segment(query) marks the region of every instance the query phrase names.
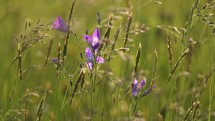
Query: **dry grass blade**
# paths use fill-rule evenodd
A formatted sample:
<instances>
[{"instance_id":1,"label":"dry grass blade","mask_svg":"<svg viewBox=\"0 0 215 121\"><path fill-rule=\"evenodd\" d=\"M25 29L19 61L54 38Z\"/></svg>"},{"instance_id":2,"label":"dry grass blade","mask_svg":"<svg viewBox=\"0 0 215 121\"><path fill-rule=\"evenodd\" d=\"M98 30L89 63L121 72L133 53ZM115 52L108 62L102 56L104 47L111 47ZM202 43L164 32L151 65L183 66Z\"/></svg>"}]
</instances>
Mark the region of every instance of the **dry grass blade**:
<instances>
[{"instance_id":1,"label":"dry grass blade","mask_svg":"<svg viewBox=\"0 0 215 121\"><path fill-rule=\"evenodd\" d=\"M138 66L140 59L140 58L142 47L141 43L139 43L138 51L137 51L135 64L134 71L134 77L136 77L136 73L137 73Z\"/></svg>"},{"instance_id":2,"label":"dry grass blade","mask_svg":"<svg viewBox=\"0 0 215 121\"><path fill-rule=\"evenodd\" d=\"M26 19L25 24L25 32L28 28L29 27L31 26L31 22L30 19Z\"/></svg>"},{"instance_id":3,"label":"dry grass blade","mask_svg":"<svg viewBox=\"0 0 215 121\"><path fill-rule=\"evenodd\" d=\"M161 25L157 25L156 27L165 31L169 33L167 34L171 34L175 36L176 37L181 39L182 37L182 33L184 33L185 29L183 28L178 28L174 26L169 26Z\"/></svg>"},{"instance_id":4,"label":"dry grass blade","mask_svg":"<svg viewBox=\"0 0 215 121\"><path fill-rule=\"evenodd\" d=\"M53 43L53 39L51 39L49 43L47 54L45 62L45 66L46 66L49 59L51 50Z\"/></svg>"},{"instance_id":5,"label":"dry grass blade","mask_svg":"<svg viewBox=\"0 0 215 121\"><path fill-rule=\"evenodd\" d=\"M156 76L158 63L158 55L156 50L154 51L155 53L155 60L154 65L152 78L152 82L151 86L153 86Z\"/></svg>"},{"instance_id":6,"label":"dry grass blade","mask_svg":"<svg viewBox=\"0 0 215 121\"><path fill-rule=\"evenodd\" d=\"M43 111L44 107L44 104L46 96L46 91L44 95L42 98L38 107L37 114L36 121L41 121Z\"/></svg>"},{"instance_id":7,"label":"dry grass blade","mask_svg":"<svg viewBox=\"0 0 215 121\"><path fill-rule=\"evenodd\" d=\"M112 26L112 22L113 14L111 14L108 24L107 31L106 31L104 36L105 42L105 47L107 47L109 43L109 38L111 31Z\"/></svg>"},{"instance_id":8,"label":"dry grass blade","mask_svg":"<svg viewBox=\"0 0 215 121\"><path fill-rule=\"evenodd\" d=\"M182 55L176 63L173 68L168 78L168 82L169 81L177 68L185 56L189 51L189 49L186 49Z\"/></svg>"},{"instance_id":9,"label":"dry grass blade","mask_svg":"<svg viewBox=\"0 0 215 121\"><path fill-rule=\"evenodd\" d=\"M210 20L209 17L214 15L215 14L211 13L204 15L203 12L205 10L202 10L202 11L197 8L198 12L196 15L199 17L200 17L200 19L210 26L212 28L213 34L215 29L215 25L213 21L214 20Z\"/></svg>"},{"instance_id":10,"label":"dry grass blade","mask_svg":"<svg viewBox=\"0 0 215 121\"><path fill-rule=\"evenodd\" d=\"M113 15L112 13L108 22L107 32L106 30L104 37L106 40L106 38L109 39L110 34L112 25L112 21Z\"/></svg>"},{"instance_id":11,"label":"dry grass blade","mask_svg":"<svg viewBox=\"0 0 215 121\"><path fill-rule=\"evenodd\" d=\"M135 24L134 25L134 26L132 30L130 30L130 34L138 35L138 34L146 32L146 31L150 29L143 24L139 24L137 23Z\"/></svg>"},{"instance_id":12,"label":"dry grass blade","mask_svg":"<svg viewBox=\"0 0 215 121\"><path fill-rule=\"evenodd\" d=\"M19 59L19 55L20 55L21 55L29 48L34 46L39 42L43 42L42 39L51 37L47 34L42 32L44 30L42 30L43 28L38 25L35 26L30 28L31 24L30 25L30 20L27 20L25 24L25 28L28 29L32 30L30 31L31 32L26 34L22 34L21 33L20 38L19 38L14 35L13 36L15 40L19 43L19 53L13 60L10 65L8 69L9 70L16 61L20 61L17 59ZM26 27L27 25L27 28Z\"/></svg>"},{"instance_id":13,"label":"dry grass blade","mask_svg":"<svg viewBox=\"0 0 215 121\"><path fill-rule=\"evenodd\" d=\"M189 50L187 58L188 65L187 66L187 71L190 72L192 63L192 58L195 45L196 47L197 42L195 41L191 38L187 41L189 42L188 45Z\"/></svg>"},{"instance_id":14,"label":"dry grass blade","mask_svg":"<svg viewBox=\"0 0 215 121\"><path fill-rule=\"evenodd\" d=\"M126 34L123 47L125 48L126 47L129 35L130 28L132 21L132 14L130 14L128 21L127 27L126 30Z\"/></svg>"},{"instance_id":15,"label":"dry grass blade","mask_svg":"<svg viewBox=\"0 0 215 121\"><path fill-rule=\"evenodd\" d=\"M19 42L18 45L18 60L19 74L19 79L22 80L22 61L21 50L21 46Z\"/></svg>"},{"instance_id":16,"label":"dry grass blade","mask_svg":"<svg viewBox=\"0 0 215 121\"><path fill-rule=\"evenodd\" d=\"M123 52L131 50L128 48L118 48L114 50L117 52L123 51Z\"/></svg>"},{"instance_id":17,"label":"dry grass blade","mask_svg":"<svg viewBox=\"0 0 215 121\"><path fill-rule=\"evenodd\" d=\"M121 29L121 27L119 27L116 32L114 36L114 41L112 45L111 50L114 50L118 37Z\"/></svg>"},{"instance_id":18,"label":"dry grass blade","mask_svg":"<svg viewBox=\"0 0 215 121\"><path fill-rule=\"evenodd\" d=\"M84 72L82 77L81 84L81 89L83 89L85 80L85 72Z\"/></svg>"},{"instance_id":19,"label":"dry grass blade","mask_svg":"<svg viewBox=\"0 0 215 121\"><path fill-rule=\"evenodd\" d=\"M167 45L168 53L170 64L171 68L173 64L173 57L172 46L171 45L169 33L168 32L167 41Z\"/></svg>"},{"instance_id":20,"label":"dry grass blade","mask_svg":"<svg viewBox=\"0 0 215 121\"><path fill-rule=\"evenodd\" d=\"M85 75L85 71L82 70L79 75L76 82L75 86L74 86L72 94L69 101L70 101L70 105L71 105L76 92L78 88L79 83L85 81L83 80L85 76L83 75ZM81 86L82 86L82 85L81 84Z\"/></svg>"},{"instance_id":21,"label":"dry grass blade","mask_svg":"<svg viewBox=\"0 0 215 121\"><path fill-rule=\"evenodd\" d=\"M188 110L184 118L184 121L189 120L191 120L187 118L191 117L193 121L194 120L195 120L199 118L200 116L198 111L200 102L199 101L200 97L203 92L205 88L207 83L211 77L213 72L215 71L215 70L211 70L209 73L204 76L202 75L198 75L198 78L200 78L199 83L198 81L197 88L195 90L193 104Z\"/></svg>"},{"instance_id":22,"label":"dry grass blade","mask_svg":"<svg viewBox=\"0 0 215 121\"><path fill-rule=\"evenodd\" d=\"M195 11L199 3L199 0L196 0L195 4L192 6L191 12L188 20L185 25L185 30L182 35L182 42L186 47L187 45L187 44L185 40L187 37L187 35L189 31L192 27L193 19Z\"/></svg>"},{"instance_id":23,"label":"dry grass blade","mask_svg":"<svg viewBox=\"0 0 215 121\"><path fill-rule=\"evenodd\" d=\"M215 2L215 1L210 2L212 3L206 3L201 10L202 11L207 10L205 9L210 9L214 8Z\"/></svg>"},{"instance_id":24,"label":"dry grass blade","mask_svg":"<svg viewBox=\"0 0 215 121\"><path fill-rule=\"evenodd\" d=\"M187 121L190 115L192 115L193 112L193 117L191 118L195 118L196 116L197 108L198 110L200 102L199 101L195 101L192 105L188 110L183 120L183 121Z\"/></svg>"},{"instance_id":25,"label":"dry grass blade","mask_svg":"<svg viewBox=\"0 0 215 121\"><path fill-rule=\"evenodd\" d=\"M68 22L67 26L68 32L67 30L66 38L64 44L63 54L62 57L63 55L62 60L62 65L66 57L67 51L67 47L70 35L71 31L70 30L70 24L72 17L75 5L76 1L77 0L74 0L72 3L72 4L69 14Z\"/></svg>"},{"instance_id":26,"label":"dry grass blade","mask_svg":"<svg viewBox=\"0 0 215 121\"><path fill-rule=\"evenodd\" d=\"M147 96L155 87L154 83L156 78L157 69L158 63L158 55L156 50L154 51L155 53L155 59L154 66L153 70L152 79L150 83L150 87L140 96L142 97Z\"/></svg>"},{"instance_id":27,"label":"dry grass blade","mask_svg":"<svg viewBox=\"0 0 215 121\"><path fill-rule=\"evenodd\" d=\"M7 71L8 72L16 61L17 61L18 57L18 56L14 58L9 67Z\"/></svg>"},{"instance_id":28,"label":"dry grass blade","mask_svg":"<svg viewBox=\"0 0 215 121\"><path fill-rule=\"evenodd\" d=\"M57 58L60 64L62 63L60 62L61 60L60 56L61 54L61 43L59 41L57 53ZM56 77L58 80L59 74L59 66L56 66ZM61 66L62 66L62 65L61 64Z\"/></svg>"},{"instance_id":29,"label":"dry grass blade","mask_svg":"<svg viewBox=\"0 0 215 121\"><path fill-rule=\"evenodd\" d=\"M96 14L97 16L97 20L99 26L101 23L101 16L99 12L97 12Z\"/></svg>"},{"instance_id":30,"label":"dry grass blade","mask_svg":"<svg viewBox=\"0 0 215 121\"><path fill-rule=\"evenodd\" d=\"M210 9L214 9L215 5L215 1L214 1L210 3L206 3L202 9L199 9L197 6L196 10L197 8L197 12L196 16L198 16L203 17L201 18L206 20L208 18L213 16L215 14L213 13L212 13ZM203 15L204 11L208 10L209 10L209 13L205 14L204 13Z\"/></svg>"},{"instance_id":31,"label":"dry grass blade","mask_svg":"<svg viewBox=\"0 0 215 121\"><path fill-rule=\"evenodd\" d=\"M43 65L32 65L26 69L22 71L22 75L23 74L33 69L39 69L45 66Z\"/></svg>"},{"instance_id":32,"label":"dry grass blade","mask_svg":"<svg viewBox=\"0 0 215 121\"><path fill-rule=\"evenodd\" d=\"M196 100L200 97L199 96L204 92L204 88L205 89L208 82L212 75L215 70L211 70L206 76L205 74L205 78L203 75L203 78L201 78L198 84L198 90L197 90L195 95L197 96L195 96ZM200 87L201 86L203 87Z\"/></svg>"}]
</instances>

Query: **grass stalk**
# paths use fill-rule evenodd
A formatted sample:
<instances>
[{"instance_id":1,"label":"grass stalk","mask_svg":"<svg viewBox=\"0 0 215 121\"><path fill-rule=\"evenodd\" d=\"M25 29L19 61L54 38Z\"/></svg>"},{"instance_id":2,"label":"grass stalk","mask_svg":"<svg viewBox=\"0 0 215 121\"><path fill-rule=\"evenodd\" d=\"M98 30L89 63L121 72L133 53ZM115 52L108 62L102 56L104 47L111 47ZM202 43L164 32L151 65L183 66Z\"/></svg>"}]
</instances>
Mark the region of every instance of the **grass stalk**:
<instances>
[{"instance_id":1,"label":"grass stalk","mask_svg":"<svg viewBox=\"0 0 215 121\"><path fill-rule=\"evenodd\" d=\"M182 61L185 56L186 56L189 51L189 49L186 49L176 63L173 68L168 78L168 80L169 82L171 78L177 68Z\"/></svg>"},{"instance_id":2,"label":"grass stalk","mask_svg":"<svg viewBox=\"0 0 215 121\"><path fill-rule=\"evenodd\" d=\"M60 58L61 52L61 43L59 41L58 46L57 54L57 58L59 62L60 64L61 62L61 56ZM59 77L59 68L60 68L58 64L56 67L56 79L60 78ZM62 64L61 65L62 67Z\"/></svg>"},{"instance_id":3,"label":"grass stalk","mask_svg":"<svg viewBox=\"0 0 215 121\"><path fill-rule=\"evenodd\" d=\"M169 33L167 36L167 45L168 53L170 64L171 68L173 64L173 53L171 43Z\"/></svg>"},{"instance_id":4,"label":"grass stalk","mask_svg":"<svg viewBox=\"0 0 215 121\"><path fill-rule=\"evenodd\" d=\"M140 59L140 58L142 47L141 43L139 43L139 46L137 51L135 64L134 71L134 77L136 77L138 67Z\"/></svg>"},{"instance_id":5,"label":"grass stalk","mask_svg":"<svg viewBox=\"0 0 215 121\"><path fill-rule=\"evenodd\" d=\"M186 41L188 33L192 27L193 26L194 18L195 15L194 15L200 0L196 0L195 4L192 6L189 18L185 25L185 30L182 35L182 42L186 47L187 45L187 41Z\"/></svg>"},{"instance_id":6,"label":"grass stalk","mask_svg":"<svg viewBox=\"0 0 215 121\"><path fill-rule=\"evenodd\" d=\"M49 59L52 47L53 43L53 39L51 39L49 43L47 54L45 61L45 66L46 66Z\"/></svg>"},{"instance_id":7,"label":"grass stalk","mask_svg":"<svg viewBox=\"0 0 215 121\"><path fill-rule=\"evenodd\" d=\"M79 83L84 81L83 78L84 80L85 71L82 70L80 73L74 86L72 94L70 98L70 105L72 105L73 99L78 88Z\"/></svg>"},{"instance_id":8,"label":"grass stalk","mask_svg":"<svg viewBox=\"0 0 215 121\"><path fill-rule=\"evenodd\" d=\"M64 44L63 54L62 57L63 55L62 59L62 63L61 61L62 65L66 57L67 51L67 47L70 36L71 30L70 29L70 25L73 13L76 1L77 0L74 0L72 3L69 14L68 20L67 24L68 22L67 26L68 32L67 30L66 38Z\"/></svg>"},{"instance_id":9,"label":"grass stalk","mask_svg":"<svg viewBox=\"0 0 215 121\"><path fill-rule=\"evenodd\" d=\"M111 50L114 50L115 48L116 43L118 39L120 31L121 31L121 27L119 27L116 32L114 36L114 41L112 45Z\"/></svg>"},{"instance_id":10,"label":"grass stalk","mask_svg":"<svg viewBox=\"0 0 215 121\"><path fill-rule=\"evenodd\" d=\"M155 58L153 71L152 80L151 86L154 86L154 84L156 77L158 64L158 55L156 50L154 51L155 55Z\"/></svg>"},{"instance_id":11,"label":"grass stalk","mask_svg":"<svg viewBox=\"0 0 215 121\"><path fill-rule=\"evenodd\" d=\"M130 28L132 21L132 14L130 14L128 20L127 26L126 29L126 33L123 46L125 48L129 39L129 34Z\"/></svg>"},{"instance_id":12,"label":"grass stalk","mask_svg":"<svg viewBox=\"0 0 215 121\"><path fill-rule=\"evenodd\" d=\"M41 121L44 107L44 104L46 96L46 91L44 95L42 98L38 107L37 112L36 121Z\"/></svg>"},{"instance_id":13,"label":"grass stalk","mask_svg":"<svg viewBox=\"0 0 215 121\"><path fill-rule=\"evenodd\" d=\"M23 79L22 70L22 59L21 50L21 46L19 42L18 45L18 61L19 75L19 79L22 80Z\"/></svg>"}]
</instances>

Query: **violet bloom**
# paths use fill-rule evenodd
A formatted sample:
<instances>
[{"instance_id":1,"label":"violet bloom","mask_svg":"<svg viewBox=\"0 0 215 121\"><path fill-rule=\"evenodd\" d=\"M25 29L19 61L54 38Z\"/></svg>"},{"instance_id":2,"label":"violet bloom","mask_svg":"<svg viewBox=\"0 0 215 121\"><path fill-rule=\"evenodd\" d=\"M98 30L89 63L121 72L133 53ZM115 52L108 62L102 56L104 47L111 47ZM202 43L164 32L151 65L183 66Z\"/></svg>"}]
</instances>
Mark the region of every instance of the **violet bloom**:
<instances>
[{"instance_id":1,"label":"violet bloom","mask_svg":"<svg viewBox=\"0 0 215 121\"><path fill-rule=\"evenodd\" d=\"M53 21L53 25L52 28L55 29L56 29L63 32L67 32L68 30L67 29L67 25L66 24L60 16L58 16L54 22Z\"/></svg>"},{"instance_id":2,"label":"violet bloom","mask_svg":"<svg viewBox=\"0 0 215 121\"><path fill-rule=\"evenodd\" d=\"M54 57L52 57L51 60L53 63L60 67L61 67L60 61L56 58Z\"/></svg>"},{"instance_id":3,"label":"violet bloom","mask_svg":"<svg viewBox=\"0 0 215 121\"><path fill-rule=\"evenodd\" d=\"M92 36L88 35L83 35L83 37L93 49L94 50L95 50L100 46L101 42L100 36L100 32L98 28L97 27L94 31L93 35Z\"/></svg>"},{"instance_id":4,"label":"violet bloom","mask_svg":"<svg viewBox=\"0 0 215 121\"><path fill-rule=\"evenodd\" d=\"M138 85L138 80L135 78L132 85L132 96L137 96L140 91L141 91L143 86L144 86L146 82L146 78L145 78L139 82L139 83Z\"/></svg>"},{"instance_id":5,"label":"violet bloom","mask_svg":"<svg viewBox=\"0 0 215 121\"><path fill-rule=\"evenodd\" d=\"M93 69L93 63L104 63L104 59L102 57L98 56L97 55L95 62L94 59L94 54L93 54L91 49L88 47L85 49L85 54L87 59L87 63L86 63L88 68L91 70Z\"/></svg>"}]
</instances>

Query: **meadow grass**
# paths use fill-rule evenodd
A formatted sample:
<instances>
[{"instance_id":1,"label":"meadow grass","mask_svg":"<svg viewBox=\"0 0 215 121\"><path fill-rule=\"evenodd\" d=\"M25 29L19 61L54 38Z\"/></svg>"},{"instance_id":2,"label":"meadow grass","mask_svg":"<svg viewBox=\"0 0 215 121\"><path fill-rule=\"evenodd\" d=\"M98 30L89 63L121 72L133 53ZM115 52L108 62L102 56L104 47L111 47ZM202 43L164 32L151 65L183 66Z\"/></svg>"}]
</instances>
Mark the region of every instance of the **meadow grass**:
<instances>
[{"instance_id":1,"label":"meadow grass","mask_svg":"<svg viewBox=\"0 0 215 121\"><path fill-rule=\"evenodd\" d=\"M1 10L0 15L1 34L0 38L1 56L0 60L1 64L0 75L0 119L3 121L45 121L49 120L54 121L74 121L84 120L124 121L126 120L137 121L215 121L215 105L214 100L215 92L214 87L215 74L215 45L214 36L215 30L214 19L215 1L211 0L195 0L191 1L183 0L176 1L170 0L148 0L144 1L140 0L112 0L106 1L98 0L46 1L40 0L36 1L18 0L2 0L0 3ZM53 24L57 16L61 16L66 25L65 31L60 31L52 28ZM92 41L99 45L98 47L89 42L84 35L88 35L95 39ZM96 27L101 34L95 33ZM91 51L86 52L87 46ZM92 64L91 69L88 63ZM99 38L99 42L94 38Z\"/></svg>"}]
</instances>

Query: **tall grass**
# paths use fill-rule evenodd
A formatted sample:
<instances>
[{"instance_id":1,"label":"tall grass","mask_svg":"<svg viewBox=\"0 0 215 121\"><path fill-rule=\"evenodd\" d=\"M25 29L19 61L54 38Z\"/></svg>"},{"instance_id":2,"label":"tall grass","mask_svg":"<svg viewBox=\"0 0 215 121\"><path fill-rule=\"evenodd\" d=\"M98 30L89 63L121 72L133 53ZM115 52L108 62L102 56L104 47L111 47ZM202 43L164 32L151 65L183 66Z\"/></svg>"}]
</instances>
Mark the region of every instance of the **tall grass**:
<instances>
[{"instance_id":1,"label":"tall grass","mask_svg":"<svg viewBox=\"0 0 215 121\"><path fill-rule=\"evenodd\" d=\"M211 121L215 120L214 89L215 67L214 14L215 1L210 0L206 1L195 0L193 1L187 1L183 0L179 1L166 0L160 1L149 0L145 1L134 1L130 0L120 1L97 1L91 0L86 2L82 0L64 1L34 1L30 2L25 0L19 1L14 0L10 1L2 1L0 5L4 12L0 14L1 36L1 67L0 74L1 78L0 83L0 119L3 121L33 121L31 120L44 121L48 120L55 121L91 120L120 121L128 120L173 121L177 120L190 121ZM52 28L54 20L57 16L61 16L67 25L65 33ZM85 40L82 35L88 35L94 37L93 32L97 28L101 36L96 35L100 40L98 48ZM91 55L85 51L88 46L91 51ZM104 63L98 61L102 58L104 59ZM89 61L93 68L89 68Z\"/></svg>"}]
</instances>

